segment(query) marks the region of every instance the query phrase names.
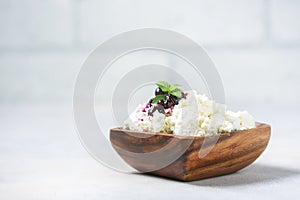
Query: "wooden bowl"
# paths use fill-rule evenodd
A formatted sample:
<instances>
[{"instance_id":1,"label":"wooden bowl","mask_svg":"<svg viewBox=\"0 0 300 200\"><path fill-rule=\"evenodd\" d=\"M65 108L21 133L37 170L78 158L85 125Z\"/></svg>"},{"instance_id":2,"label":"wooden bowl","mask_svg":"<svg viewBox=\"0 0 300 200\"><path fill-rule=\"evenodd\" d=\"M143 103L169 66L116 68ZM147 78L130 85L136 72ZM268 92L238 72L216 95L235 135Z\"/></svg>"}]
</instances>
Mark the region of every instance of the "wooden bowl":
<instances>
[{"instance_id":1,"label":"wooden bowl","mask_svg":"<svg viewBox=\"0 0 300 200\"><path fill-rule=\"evenodd\" d=\"M139 171L182 181L190 181L197 180L233 173L249 165L257 159L266 148L270 138L271 126L261 123L256 123L256 128L240 131L236 131L229 134L220 134L219 138L215 136L204 137L200 136L179 136L170 134L137 132L116 128L110 130L110 140L113 147L123 160L131 166ZM207 155L203 157L199 156L199 151L201 147L205 152L205 148L209 150Z\"/></svg>"}]
</instances>

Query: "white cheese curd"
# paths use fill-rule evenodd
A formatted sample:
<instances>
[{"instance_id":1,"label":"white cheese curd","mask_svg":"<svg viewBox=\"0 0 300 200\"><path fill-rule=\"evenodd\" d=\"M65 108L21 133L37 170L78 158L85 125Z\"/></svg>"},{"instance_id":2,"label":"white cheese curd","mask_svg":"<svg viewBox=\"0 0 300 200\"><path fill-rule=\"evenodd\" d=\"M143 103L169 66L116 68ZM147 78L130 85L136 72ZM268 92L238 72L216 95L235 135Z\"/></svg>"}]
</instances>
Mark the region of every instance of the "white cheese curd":
<instances>
[{"instance_id":1,"label":"white cheese curd","mask_svg":"<svg viewBox=\"0 0 300 200\"><path fill-rule=\"evenodd\" d=\"M166 115L155 111L152 116L148 116L149 104L140 105L129 117L124 123L123 128L136 131L160 132L171 133L178 135L199 136L205 136L217 134L223 132L230 132L238 130L243 130L250 129L255 127L255 119L246 111L237 111L239 112L226 111L225 105L217 103L211 100L205 94L199 94L195 91L186 91L187 96L179 101L178 105L175 105L170 115Z\"/></svg>"},{"instance_id":2,"label":"white cheese curd","mask_svg":"<svg viewBox=\"0 0 300 200\"><path fill-rule=\"evenodd\" d=\"M128 119L124 122L123 127L125 129L136 131L145 132L162 132L164 129L165 119L165 115L156 111L153 114L153 116L148 116L148 112L149 108L146 104L142 105L140 104L133 113L131 113Z\"/></svg>"},{"instance_id":3,"label":"white cheese curd","mask_svg":"<svg viewBox=\"0 0 300 200\"><path fill-rule=\"evenodd\" d=\"M143 112L144 105L142 105L140 104L133 113L131 113L129 117L124 123L123 128L126 129L143 132L141 131L150 131L150 129L152 121L149 117L147 113L148 112Z\"/></svg>"},{"instance_id":4,"label":"white cheese curd","mask_svg":"<svg viewBox=\"0 0 300 200\"><path fill-rule=\"evenodd\" d=\"M193 135L197 132L198 126L198 104L196 96L192 91L191 94L186 97L186 99L182 99L179 104L174 107L174 113L170 116L174 116L170 119L175 121L172 123L175 125L174 130L174 132L178 135Z\"/></svg>"},{"instance_id":5,"label":"white cheese curd","mask_svg":"<svg viewBox=\"0 0 300 200\"><path fill-rule=\"evenodd\" d=\"M153 114L151 126L152 128L150 129L154 131L152 132L160 132L164 130L165 119L165 115L161 113L160 113L157 111L156 110Z\"/></svg>"}]
</instances>

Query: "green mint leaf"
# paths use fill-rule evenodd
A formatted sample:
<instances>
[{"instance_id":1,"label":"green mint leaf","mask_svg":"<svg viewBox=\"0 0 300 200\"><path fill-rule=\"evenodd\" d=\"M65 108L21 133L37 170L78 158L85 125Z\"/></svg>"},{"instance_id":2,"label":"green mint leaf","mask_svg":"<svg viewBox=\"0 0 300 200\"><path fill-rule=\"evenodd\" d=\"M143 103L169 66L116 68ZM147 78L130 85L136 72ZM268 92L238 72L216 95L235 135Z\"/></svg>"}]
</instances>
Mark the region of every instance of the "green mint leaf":
<instances>
[{"instance_id":1,"label":"green mint leaf","mask_svg":"<svg viewBox=\"0 0 300 200\"><path fill-rule=\"evenodd\" d=\"M182 91L179 89L178 88L174 89L171 93L173 95L179 98L182 98Z\"/></svg>"},{"instance_id":2,"label":"green mint leaf","mask_svg":"<svg viewBox=\"0 0 300 200\"><path fill-rule=\"evenodd\" d=\"M155 84L163 91L166 92L168 92L170 87L171 87L170 84L164 81L160 81Z\"/></svg>"},{"instance_id":3,"label":"green mint leaf","mask_svg":"<svg viewBox=\"0 0 300 200\"><path fill-rule=\"evenodd\" d=\"M170 92L171 92L178 88L178 86L181 86L178 84L174 84L169 88Z\"/></svg>"},{"instance_id":4,"label":"green mint leaf","mask_svg":"<svg viewBox=\"0 0 300 200\"><path fill-rule=\"evenodd\" d=\"M170 86L170 84L168 82L164 81L159 81L155 84L160 87L161 86L169 88Z\"/></svg>"},{"instance_id":5,"label":"green mint leaf","mask_svg":"<svg viewBox=\"0 0 300 200\"><path fill-rule=\"evenodd\" d=\"M155 103L159 103L157 102L163 99L165 99L165 95L157 95L157 96L153 98L152 103L157 104Z\"/></svg>"},{"instance_id":6,"label":"green mint leaf","mask_svg":"<svg viewBox=\"0 0 300 200\"><path fill-rule=\"evenodd\" d=\"M164 92L169 92L169 88L161 86L160 85L160 89Z\"/></svg>"}]
</instances>

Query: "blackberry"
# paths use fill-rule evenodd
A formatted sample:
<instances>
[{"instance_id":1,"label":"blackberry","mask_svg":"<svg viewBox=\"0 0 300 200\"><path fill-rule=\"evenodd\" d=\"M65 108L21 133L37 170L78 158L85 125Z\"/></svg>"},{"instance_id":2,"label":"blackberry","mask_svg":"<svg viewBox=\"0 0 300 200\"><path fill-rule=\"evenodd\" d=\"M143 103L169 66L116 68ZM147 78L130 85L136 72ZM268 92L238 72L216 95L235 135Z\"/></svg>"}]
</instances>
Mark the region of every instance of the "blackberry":
<instances>
[{"instance_id":1,"label":"blackberry","mask_svg":"<svg viewBox=\"0 0 300 200\"><path fill-rule=\"evenodd\" d=\"M170 96L166 96L166 97L163 103L164 108L170 108L172 105L172 99L171 101Z\"/></svg>"},{"instance_id":2,"label":"blackberry","mask_svg":"<svg viewBox=\"0 0 300 200\"><path fill-rule=\"evenodd\" d=\"M178 105L180 99L177 97L173 95L170 95L170 98L173 104L173 106L176 105Z\"/></svg>"},{"instance_id":3,"label":"blackberry","mask_svg":"<svg viewBox=\"0 0 300 200\"><path fill-rule=\"evenodd\" d=\"M159 100L157 103L157 105L159 105L165 108L165 100Z\"/></svg>"},{"instance_id":4,"label":"blackberry","mask_svg":"<svg viewBox=\"0 0 300 200\"><path fill-rule=\"evenodd\" d=\"M160 95L164 97L159 99L162 99L160 100L154 104L153 105L153 101L155 98L150 99L148 104L151 108L151 110L149 110L148 114L152 116L155 111L158 110L158 108L152 106L158 106L159 108L159 110L160 112L166 114L164 113L166 112L161 110L171 108L178 104L181 99L186 97L186 93L185 95L182 91L182 94L180 98L171 94L174 89L173 90L169 92L165 92L159 87L158 86L155 90L155 95L156 97ZM164 83L160 83L161 85L165 84L165 82ZM178 88L174 88L177 89L178 91ZM171 87L170 85L169 87Z\"/></svg>"},{"instance_id":5,"label":"blackberry","mask_svg":"<svg viewBox=\"0 0 300 200\"><path fill-rule=\"evenodd\" d=\"M163 106L158 104L158 105L153 106L148 110L148 114L149 116L153 116L153 113L157 111L160 113L165 114L164 107Z\"/></svg>"},{"instance_id":6,"label":"blackberry","mask_svg":"<svg viewBox=\"0 0 300 200\"><path fill-rule=\"evenodd\" d=\"M154 98L151 98L148 103L149 103L150 107L152 105L153 99Z\"/></svg>"},{"instance_id":7,"label":"blackberry","mask_svg":"<svg viewBox=\"0 0 300 200\"><path fill-rule=\"evenodd\" d=\"M165 92L164 92L160 89L162 88L157 87L155 90L155 94L156 96L159 95L165 95L169 93Z\"/></svg>"},{"instance_id":8,"label":"blackberry","mask_svg":"<svg viewBox=\"0 0 300 200\"><path fill-rule=\"evenodd\" d=\"M158 101L158 103L156 104L162 105L165 109L169 108L178 104L179 100L176 96L171 95L167 95L165 98L165 99Z\"/></svg>"}]
</instances>

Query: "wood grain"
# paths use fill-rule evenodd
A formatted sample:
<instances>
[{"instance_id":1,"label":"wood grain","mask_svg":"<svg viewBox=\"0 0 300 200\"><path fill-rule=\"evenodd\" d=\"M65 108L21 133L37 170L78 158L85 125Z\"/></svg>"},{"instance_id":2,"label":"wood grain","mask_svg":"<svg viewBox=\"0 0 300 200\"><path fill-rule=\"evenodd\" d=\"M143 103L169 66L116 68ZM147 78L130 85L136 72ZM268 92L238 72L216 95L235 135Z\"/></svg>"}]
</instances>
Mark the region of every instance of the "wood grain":
<instances>
[{"instance_id":1,"label":"wood grain","mask_svg":"<svg viewBox=\"0 0 300 200\"><path fill-rule=\"evenodd\" d=\"M270 138L271 128L268 124L256 123L256 128L240 131L233 132L229 134L221 134L219 138L214 138L217 136L204 137L198 136L194 137L190 136L178 136L169 134L157 133L151 133L137 132L115 128L110 130L110 138L112 145L119 155L131 166L140 171L183 181L191 181L233 173L249 165L257 159L266 148ZM212 148L210 152L203 158L199 158L199 151L201 147L205 148ZM214 144L215 139L219 139L215 145ZM203 145L205 140L205 147Z\"/></svg>"}]
</instances>

